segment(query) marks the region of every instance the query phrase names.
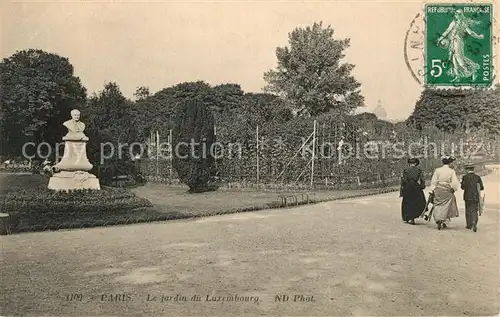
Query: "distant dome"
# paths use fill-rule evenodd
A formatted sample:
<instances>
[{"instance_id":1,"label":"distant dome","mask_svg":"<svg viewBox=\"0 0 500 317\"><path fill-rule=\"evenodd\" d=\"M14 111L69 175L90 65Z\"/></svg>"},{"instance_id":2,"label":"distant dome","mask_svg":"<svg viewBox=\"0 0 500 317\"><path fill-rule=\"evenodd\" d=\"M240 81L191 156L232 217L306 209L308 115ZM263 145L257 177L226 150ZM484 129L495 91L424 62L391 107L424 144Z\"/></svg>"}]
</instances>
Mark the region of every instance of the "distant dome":
<instances>
[{"instance_id":1,"label":"distant dome","mask_svg":"<svg viewBox=\"0 0 500 317\"><path fill-rule=\"evenodd\" d=\"M381 119L385 119L387 116L387 114L385 110L379 101L377 106L374 110L373 112L377 117Z\"/></svg>"}]
</instances>

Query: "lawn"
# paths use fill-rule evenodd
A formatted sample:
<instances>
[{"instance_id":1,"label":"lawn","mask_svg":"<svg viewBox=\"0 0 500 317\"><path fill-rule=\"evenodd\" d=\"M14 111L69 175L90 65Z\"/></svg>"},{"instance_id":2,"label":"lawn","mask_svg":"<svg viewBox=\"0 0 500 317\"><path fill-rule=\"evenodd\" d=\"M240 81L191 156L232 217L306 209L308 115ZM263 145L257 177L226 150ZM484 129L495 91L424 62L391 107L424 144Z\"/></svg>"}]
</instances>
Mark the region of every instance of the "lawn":
<instances>
[{"instance_id":1,"label":"lawn","mask_svg":"<svg viewBox=\"0 0 500 317\"><path fill-rule=\"evenodd\" d=\"M157 210L167 211L172 210L182 211L183 214L191 216L203 216L217 214L221 214L270 208L284 207L285 201L280 197L285 197L287 206L299 205L303 204L333 200L352 197L371 195L398 190L399 186L392 186L381 188L350 190L318 191L288 191L284 192L278 191L258 191L221 189L216 192L212 192L196 194L191 194L187 193L187 188L177 187L173 187L168 185L153 183L149 183L144 186L134 188L133 192L139 196L144 197L151 201Z\"/></svg>"},{"instance_id":2,"label":"lawn","mask_svg":"<svg viewBox=\"0 0 500 317\"><path fill-rule=\"evenodd\" d=\"M37 175L0 174L0 205L1 211L10 215L11 232L37 231L114 225L190 218L274 208L369 195L397 190L397 186L373 189L323 191L299 191L291 192L267 191L263 192L222 189L216 192L193 194L187 193L187 188L151 183L129 190L105 187L99 194L103 197L95 197L90 193L74 193L68 196L50 192L46 189L49 178Z\"/></svg>"}]
</instances>

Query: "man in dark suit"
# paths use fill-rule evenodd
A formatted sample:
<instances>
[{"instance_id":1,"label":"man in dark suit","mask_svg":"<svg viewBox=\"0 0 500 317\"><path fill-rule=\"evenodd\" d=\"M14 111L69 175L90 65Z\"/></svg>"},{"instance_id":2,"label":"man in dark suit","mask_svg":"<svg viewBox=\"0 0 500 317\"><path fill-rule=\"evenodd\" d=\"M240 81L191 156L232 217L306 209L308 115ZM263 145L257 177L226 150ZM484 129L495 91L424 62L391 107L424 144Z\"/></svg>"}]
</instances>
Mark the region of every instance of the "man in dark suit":
<instances>
[{"instance_id":1,"label":"man in dark suit","mask_svg":"<svg viewBox=\"0 0 500 317\"><path fill-rule=\"evenodd\" d=\"M466 164L465 167L467 174L462 177L461 187L464 191L463 198L465 202L466 224L466 229L472 229L475 233L477 230L478 214L480 199L480 191L484 190L483 183L481 177L474 173L474 164Z\"/></svg>"}]
</instances>

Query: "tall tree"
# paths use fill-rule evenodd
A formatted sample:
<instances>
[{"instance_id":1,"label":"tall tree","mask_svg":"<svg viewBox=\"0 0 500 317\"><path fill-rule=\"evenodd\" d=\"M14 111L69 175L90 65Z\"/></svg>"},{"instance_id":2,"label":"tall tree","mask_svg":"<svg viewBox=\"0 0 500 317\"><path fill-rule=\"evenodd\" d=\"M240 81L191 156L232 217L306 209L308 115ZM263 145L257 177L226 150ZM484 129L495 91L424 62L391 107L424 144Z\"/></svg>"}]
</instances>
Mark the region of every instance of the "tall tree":
<instances>
[{"instance_id":1,"label":"tall tree","mask_svg":"<svg viewBox=\"0 0 500 317\"><path fill-rule=\"evenodd\" d=\"M239 84L223 84L213 87L216 100L215 105L215 110L219 112L226 112L231 111L241 106L244 93L241 88Z\"/></svg>"},{"instance_id":2,"label":"tall tree","mask_svg":"<svg viewBox=\"0 0 500 317\"><path fill-rule=\"evenodd\" d=\"M100 143L111 142L114 146L115 158L119 158L119 144L131 143L135 142L137 133L134 124L133 111L134 103L126 99L123 95L118 85L115 82L105 83L104 89L97 94L94 94L89 100L83 115L88 123L88 132L90 140L90 156L95 160L99 159ZM126 158L129 149L124 146L121 158Z\"/></svg>"},{"instance_id":3,"label":"tall tree","mask_svg":"<svg viewBox=\"0 0 500 317\"><path fill-rule=\"evenodd\" d=\"M270 122L284 122L293 118L292 110L288 108L286 101L274 95L266 93L245 93L242 105L242 110L246 115L249 121L253 121L254 125L261 125Z\"/></svg>"},{"instance_id":4,"label":"tall tree","mask_svg":"<svg viewBox=\"0 0 500 317\"><path fill-rule=\"evenodd\" d=\"M344 51L349 47L350 39L337 40L333 38L334 30L329 26L324 28L321 22L305 28L297 28L289 34L289 47L279 47L275 50L278 61L277 69L265 72L264 78L267 83L266 91L278 94L290 101L298 114L304 114L315 115L326 112L332 109L344 111L348 113L358 107L362 106L364 99L360 92L360 83L351 75L354 65L340 62L345 56Z\"/></svg>"},{"instance_id":5,"label":"tall tree","mask_svg":"<svg viewBox=\"0 0 500 317\"><path fill-rule=\"evenodd\" d=\"M135 93L134 94L135 98L136 96L136 100L143 100L151 96L151 94L148 86L141 86L137 88Z\"/></svg>"},{"instance_id":6,"label":"tall tree","mask_svg":"<svg viewBox=\"0 0 500 317\"><path fill-rule=\"evenodd\" d=\"M202 81L195 82L186 82L165 88L147 97L136 100L135 104L134 113L137 114L136 119L136 126L139 132L139 139L146 140L152 131L158 130L161 135L168 135L170 129L174 128L174 120L177 112L183 103L187 100L195 99L203 103L210 105L210 107L215 107L215 96L213 88L208 84Z\"/></svg>"},{"instance_id":7,"label":"tall tree","mask_svg":"<svg viewBox=\"0 0 500 317\"><path fill-rule=\"evenodd\" d=\"M144 141L150 133L151 127L151 120L159 114L153 109L151 99L152 95L148 87L142 86L137 88L134 94L135 100L131 108L131 112L133 119L134 123L133 124L136 129L137 133L138 141Z\"/></svg>"},{"instance_id":8,"label":"tall tree","mask_svg":"<svg viewBox=\"0 0 500 317\"><path fill-rule=\"evenodd\" d=\"M416 104L412 115L408 118L408 122L415 125L420 128L431 123L441 130L450 131L460 130L468 127L484 128L493 133L500 134L500 84L490 89L435 89L425 88Z\"/></svg>"},{"instance_id":9,"label":"tall tree","mask_svg":"<svg viewBox=\"0 0 500 317\"><path fill-rule=\"evenodd\" d=\"M80 108L84 105L86 98L86 90L81 83L79 78L74 75L74 69L67 58L40 50L30 49L17 52L0 63L0 104L2 105L0 109L1 151L3 155L22 155L22 145L28 142L47 142L52 145L60 141L65 132L62 122L68 119L71 109Z\"/></svg>"}]
</instances>

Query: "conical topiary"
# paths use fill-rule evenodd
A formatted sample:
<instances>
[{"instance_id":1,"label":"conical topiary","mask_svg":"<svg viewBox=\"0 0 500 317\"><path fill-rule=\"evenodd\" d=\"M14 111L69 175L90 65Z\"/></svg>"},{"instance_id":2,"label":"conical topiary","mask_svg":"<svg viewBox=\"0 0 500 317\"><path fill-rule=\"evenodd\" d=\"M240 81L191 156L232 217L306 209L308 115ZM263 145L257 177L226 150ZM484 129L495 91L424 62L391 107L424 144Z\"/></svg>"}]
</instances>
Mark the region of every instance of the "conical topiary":
<instances>
[{"instance_id":1,"label":"conical topiary","mask_svg":"<svg viewBox=\"0 0 500 317\"><path fill-rule=\"evenodd\" d=\"M216 174L214 151L213 145L215 141L214 128L214 118L208 107L200 101L192 99L184 102L179 109L176 117L175 126L173 130L173 165L178 175L181 182L189 186L191 192L204 192L217 189L217 186L213 183L213 178Z\"/></svg>"}]
</instances>

